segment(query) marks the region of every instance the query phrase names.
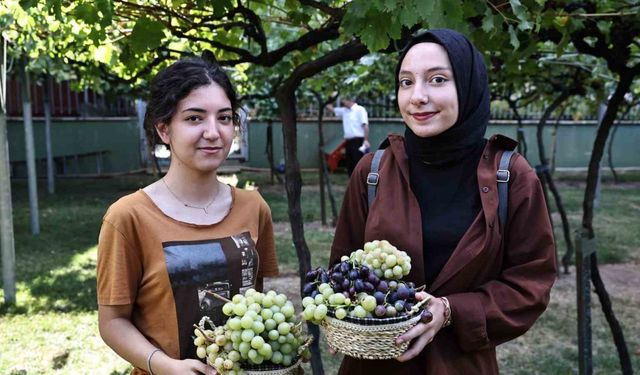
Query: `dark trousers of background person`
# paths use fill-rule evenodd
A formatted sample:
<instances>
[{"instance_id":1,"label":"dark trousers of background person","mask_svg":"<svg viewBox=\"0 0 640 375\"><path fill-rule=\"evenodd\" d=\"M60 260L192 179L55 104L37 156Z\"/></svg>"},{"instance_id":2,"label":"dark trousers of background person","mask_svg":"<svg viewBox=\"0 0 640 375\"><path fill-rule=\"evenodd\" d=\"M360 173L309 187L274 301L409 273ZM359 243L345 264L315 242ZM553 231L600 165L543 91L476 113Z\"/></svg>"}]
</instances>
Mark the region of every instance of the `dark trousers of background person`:
<instances>
[{"instance_id":1,"label":"dark trousers of background person","mask_svg":"<svg viewBox=\"0 0 640 375\"><path fill-rule=\"evenodd\" d=\"M346 157L348 174L350 177L357 164L364 154L357 149L362 146L364 139L363 137L355 137L357 138L346 139L345 155Z\"/></svg>"}]
</instances>

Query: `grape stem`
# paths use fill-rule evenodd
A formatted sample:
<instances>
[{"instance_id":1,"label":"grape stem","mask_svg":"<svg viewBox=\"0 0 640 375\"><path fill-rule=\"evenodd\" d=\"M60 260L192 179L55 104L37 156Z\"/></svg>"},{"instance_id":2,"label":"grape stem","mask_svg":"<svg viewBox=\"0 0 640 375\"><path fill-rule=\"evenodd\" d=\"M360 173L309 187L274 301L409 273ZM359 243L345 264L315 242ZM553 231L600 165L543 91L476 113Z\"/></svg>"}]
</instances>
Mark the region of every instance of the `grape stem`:
<instances>
[{"instance_id":1,"label":"grape stem","mask_svg":"<svg viewBox=\"0 0 640 375\"><path fill-rule=\"evenodd\" d=\"M421 286L416 288L416 292L418 292L422 291L426 289L426 284L424 284Z\"/></svg>"},{"instance_id":2,"label":"grape stem","mask_svg":"<svg viewBox=\"0 0 640 375\"><path fill-rule=\"evenodd\" d=\"M206 293L212 296L225 302L233 302L229 299L228 299L225 297L214 292L208 291L206 291Z\"/></svg>"}]
</instances>

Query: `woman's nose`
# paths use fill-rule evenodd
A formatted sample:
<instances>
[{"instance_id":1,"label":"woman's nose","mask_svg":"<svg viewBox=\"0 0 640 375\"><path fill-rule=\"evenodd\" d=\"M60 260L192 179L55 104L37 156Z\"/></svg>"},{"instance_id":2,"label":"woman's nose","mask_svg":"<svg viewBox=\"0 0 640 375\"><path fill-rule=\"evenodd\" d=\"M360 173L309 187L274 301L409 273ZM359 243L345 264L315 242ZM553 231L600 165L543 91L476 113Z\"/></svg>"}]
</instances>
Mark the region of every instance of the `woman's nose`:
<instances>
[{"instance_id":1,"label":"woman's nose","mask_svg":"<svg viewBox=\"0 0 640 375\"><path fill-rule=\"evenodd\" d=\"M208 139L217 139L219 136L219 131L217 121L214 119L208 119L206 122L204 131L203 136L204 137Z\"/></svg>"},{"instance_id":2,"label":"woman's nose","mask_svg":"<svg viewBox=\"0 0 640 375\"><path fill-rule=\"evenodd\" d=\"M429 100L428 95L427 88L422 84L417 83L413 87L410 100L411 104L418 105L428 103Z\"/></svg>"}]
</instances>

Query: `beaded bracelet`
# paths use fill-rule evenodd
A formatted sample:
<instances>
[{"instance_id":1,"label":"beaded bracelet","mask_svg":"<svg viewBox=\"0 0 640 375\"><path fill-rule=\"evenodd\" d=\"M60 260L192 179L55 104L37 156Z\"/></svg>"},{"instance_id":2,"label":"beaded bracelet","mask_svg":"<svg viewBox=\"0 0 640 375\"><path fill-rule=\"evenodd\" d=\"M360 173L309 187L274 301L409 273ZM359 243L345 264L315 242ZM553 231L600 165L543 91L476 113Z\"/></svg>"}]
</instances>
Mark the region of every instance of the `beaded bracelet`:
<instances>
[{"instance_id":1,"label":"beaded bracelet","mask_svg":"<svg viewBox=\"0 0 640 375\"><path fill-rule=\"evenodd\" d=\"M445 309L443 312L444 320L443 324L441 328L443 328L449 326L452 322L451 310L449 300L445 297L440 297L440 299L444 305Z\"/></svg>"},{"instance_id":2,"label":"beaded bracelet","mask_svg":"<svg viewBox=\"0 0 640 375\"><path fill-rule=\"evenodd\" d=\"M155 348L155 349L151 351L147 358L147 365L148 371L150 375L154 375L154 372L152 371L151 364L151 360L153 356L156 352L161 351L162 350L158 348Z\"/></svg>"}]
</instances>

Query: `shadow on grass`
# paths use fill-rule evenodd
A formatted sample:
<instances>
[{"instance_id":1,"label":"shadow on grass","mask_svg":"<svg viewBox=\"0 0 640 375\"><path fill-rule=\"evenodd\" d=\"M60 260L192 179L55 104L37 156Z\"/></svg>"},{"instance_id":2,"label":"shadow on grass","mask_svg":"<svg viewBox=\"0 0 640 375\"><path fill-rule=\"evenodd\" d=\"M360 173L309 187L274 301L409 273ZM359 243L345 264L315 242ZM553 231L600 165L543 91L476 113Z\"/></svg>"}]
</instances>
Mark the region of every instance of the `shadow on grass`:
<instances>
[{"instance_id":1,"label":"shadow on grass","mask_svg":"<svg viewBox=\"0 0 640 375\"><path fill-rule=\"evenodd\" d=\"M150 182L150 178L145 176L133 176L124 178L91 180L58 180L55 195L46 194L46 186L39 186L39 217L41 231L39 235L32 235L30 221L26 181L14 181L12 185L16 263L17 302L15 306L0 305L0 314L23 314L52 311L92 311L97 308L95 286L95 251L102 218L108 206L120 197L141 188Z\"/></svg>"}]
</instances>

